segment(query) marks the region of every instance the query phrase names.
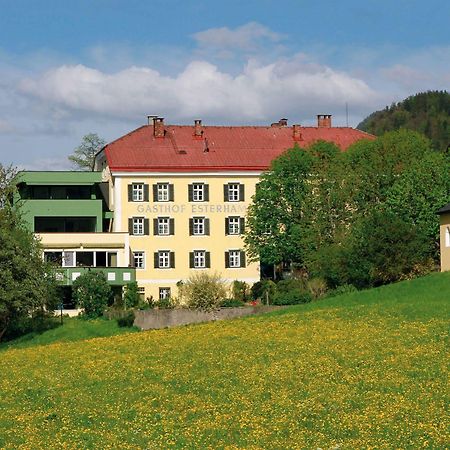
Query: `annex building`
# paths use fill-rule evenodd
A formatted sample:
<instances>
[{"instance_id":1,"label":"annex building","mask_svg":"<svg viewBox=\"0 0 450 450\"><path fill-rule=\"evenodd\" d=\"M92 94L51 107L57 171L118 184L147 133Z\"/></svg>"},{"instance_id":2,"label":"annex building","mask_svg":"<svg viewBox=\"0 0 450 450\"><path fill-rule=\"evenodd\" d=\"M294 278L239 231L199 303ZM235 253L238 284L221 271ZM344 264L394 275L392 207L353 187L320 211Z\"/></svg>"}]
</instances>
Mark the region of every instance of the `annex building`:
<instances>
[{"instance_id":1,"label":"annex building","mask_svg":"<svg viewBox=\"0 0 450 450\"><path fill-rule=\"evenodd\" d=\"M358 140L373 137L364 132L346 127L332 127L330 115L319 115L315 127L289 126L285 118L269 126L204 126L199 119L191 125L166 125L163 118L150 116L147 124L106 145L96 156L93 172L22 172L19 187L19 198L25 202L24 210L31 227L41 238L45 257L62 265L61 283L69 286L84 270L103 270L110 283L119 289L128 282L136 280L143 295L163 298L177 293L177 283L200 270L216 271L227 281L239 280L254 283L260 279L259 263L248 261L244 250L242 236L245 228L246 212L262 172L267 171L272 160L297 143L301 148L319 140L332 141L343 150Z\"/></svg>"}]
</instances>

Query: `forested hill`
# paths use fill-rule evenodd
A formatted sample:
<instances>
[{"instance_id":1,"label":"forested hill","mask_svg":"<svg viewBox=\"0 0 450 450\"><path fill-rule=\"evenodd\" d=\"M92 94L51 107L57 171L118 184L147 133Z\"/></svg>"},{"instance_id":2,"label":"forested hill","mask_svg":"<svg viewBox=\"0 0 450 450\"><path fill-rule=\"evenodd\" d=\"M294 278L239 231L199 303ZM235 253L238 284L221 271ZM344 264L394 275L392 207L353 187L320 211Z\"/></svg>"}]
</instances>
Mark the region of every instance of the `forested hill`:
<instances>
[{"instance_id":1,"label":"forested hill","mask_svg":"<svg viewBox=\"0 0 450 450\"><path fill-rule=\"evenodd\" d=\"M435 148L442 151L446 150L450 144L450 94L446 91L429 91L411 96L400 102L387 107L383 110L374 112L362 121L357 128L375 135L380 135L388 131L396 130L400 128L406 128L418 131L422 133L431 139Z\"/></svg>"}]
</instances>

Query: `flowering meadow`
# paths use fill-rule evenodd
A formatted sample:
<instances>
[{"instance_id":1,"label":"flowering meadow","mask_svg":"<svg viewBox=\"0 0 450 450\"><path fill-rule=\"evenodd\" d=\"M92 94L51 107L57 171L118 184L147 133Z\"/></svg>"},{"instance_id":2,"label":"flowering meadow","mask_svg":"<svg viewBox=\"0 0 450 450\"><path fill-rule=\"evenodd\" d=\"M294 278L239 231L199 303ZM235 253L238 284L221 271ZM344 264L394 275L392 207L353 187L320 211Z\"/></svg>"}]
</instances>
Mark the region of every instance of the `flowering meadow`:
<instances>
[{"instance_id":1,"label":"flowering meadow","mask_svg":"<svg viewBox=\"0 0 450 450\"><path fill-rule=\"evenodd\" d=\"M389 449L448 448L450 444L448 408L448 342L450 279L449 274L438 274L377 289L349 294L265 315L236 320L122 335L106 338L0 351L0 448L5 449L214 449L218 448L235 449Z\"/></svg>"}]
</instances>

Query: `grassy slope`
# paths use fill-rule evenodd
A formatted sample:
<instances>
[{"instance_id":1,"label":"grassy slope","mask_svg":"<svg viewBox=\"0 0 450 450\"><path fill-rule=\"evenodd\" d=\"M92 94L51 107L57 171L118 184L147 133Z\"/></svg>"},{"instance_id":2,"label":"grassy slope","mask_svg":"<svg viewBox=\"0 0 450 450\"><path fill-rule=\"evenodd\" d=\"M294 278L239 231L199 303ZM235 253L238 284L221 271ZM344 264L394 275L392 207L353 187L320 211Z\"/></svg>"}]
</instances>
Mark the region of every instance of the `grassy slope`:
<instances>
[{"instance_id":1,"label":"grassy slope","mask_svg":"<svg viewBox=\"0 0 450 450\"><path fill-rule=\"evenodd\" d=\"M10 349L1 353L0 392L0 448L169 448L329 448L339 443L341 449L370 448L445 448L449 441L446 410L446 383L450 279L447 273L294 308L274 314L231 321L96 339L77 343L61 343L25 349Z\"/></svg>"},{"instance_id":2,"label":"grassy slope","mask_svg":"<svg viewBox=\"0 0 450 450\"><path fill-rule=\"evenodd\" d=\"M65 317L63 320L63 325L49 330L42 333L31 333L11 341L0 344L0 350L16 348L25 348L40 345L46 345L54 343L71 342L99 337L107 337L125 333L129 333L136 330L128 328L120 328L115 320L110 321L101 319L86 321L75 318L69 318Z\"/></svg>"}]
</instances>

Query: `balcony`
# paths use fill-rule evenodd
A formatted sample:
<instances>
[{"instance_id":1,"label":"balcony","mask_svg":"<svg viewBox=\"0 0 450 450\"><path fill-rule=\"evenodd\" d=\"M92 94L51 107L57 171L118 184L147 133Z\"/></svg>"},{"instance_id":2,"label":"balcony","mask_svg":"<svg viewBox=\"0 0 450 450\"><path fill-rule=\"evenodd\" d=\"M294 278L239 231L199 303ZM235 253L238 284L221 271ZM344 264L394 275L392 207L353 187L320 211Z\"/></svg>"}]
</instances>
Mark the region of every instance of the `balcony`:
<instances>
[{"instance_id":1,"label":"balcony","mask_svg":"<svg viewBox=\"0 0 450 450\"><path fill-rule=\"evenodd\" d=\"M102 272L104 273L109 284L113 286L122 286L132 282L136 281L135 268L127 267L108 267L104 268L96 267L62 267L57 269L57 273L56 277L59 284L65 286L71 286L73 283L79 276L88 272Z\"/></svg>"}]
</instances>

